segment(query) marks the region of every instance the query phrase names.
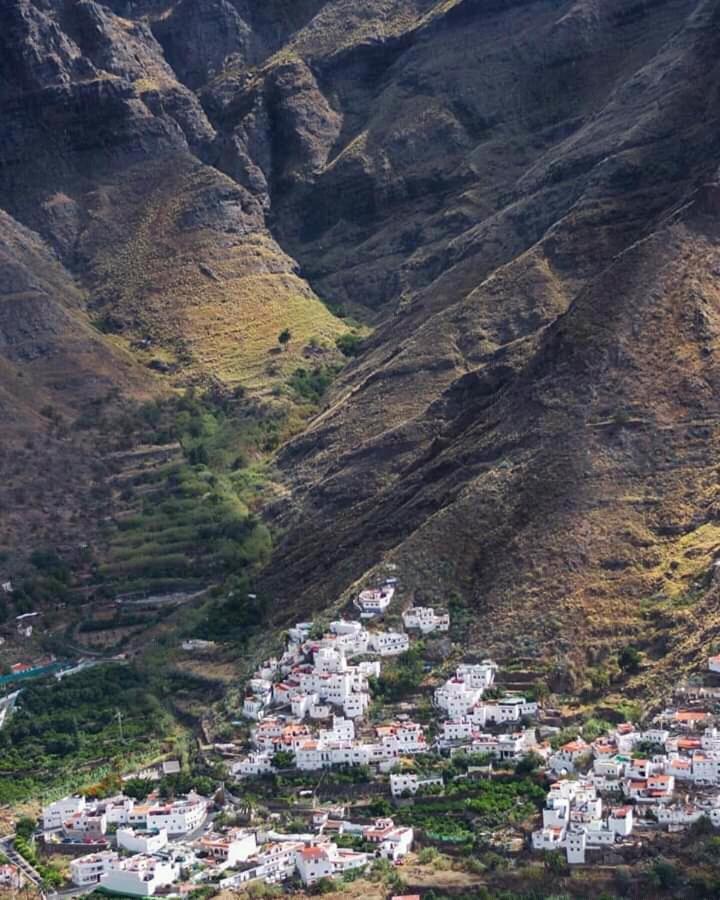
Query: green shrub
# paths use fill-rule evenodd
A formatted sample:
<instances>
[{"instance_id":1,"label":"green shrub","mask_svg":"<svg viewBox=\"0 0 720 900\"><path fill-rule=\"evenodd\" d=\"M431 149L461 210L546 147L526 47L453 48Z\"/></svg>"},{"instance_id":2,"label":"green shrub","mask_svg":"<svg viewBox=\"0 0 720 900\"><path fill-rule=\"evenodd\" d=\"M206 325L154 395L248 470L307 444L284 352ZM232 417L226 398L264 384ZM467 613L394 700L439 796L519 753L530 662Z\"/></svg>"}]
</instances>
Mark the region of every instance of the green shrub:
<instances>
[{"instance_id":1,"label":"green shrub","mask_svg":"<svg viewBox=\"0 0 720 900\"><path fill-rule=\"evenodd\" d=\"M359 356L362 351L364 342L361 336L353 332L349 332L340 336L336 339L336 345L342 354L350 358Z\"/></svg>"}]
</instances>

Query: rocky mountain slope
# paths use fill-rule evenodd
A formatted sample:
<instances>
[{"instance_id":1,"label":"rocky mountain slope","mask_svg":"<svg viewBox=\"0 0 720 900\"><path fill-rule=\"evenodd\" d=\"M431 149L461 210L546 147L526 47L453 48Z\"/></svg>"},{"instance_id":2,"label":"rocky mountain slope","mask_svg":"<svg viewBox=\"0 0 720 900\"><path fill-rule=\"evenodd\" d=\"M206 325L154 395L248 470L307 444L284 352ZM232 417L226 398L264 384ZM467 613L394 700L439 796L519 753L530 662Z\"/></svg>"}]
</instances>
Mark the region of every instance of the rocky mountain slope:
<instances>
[{"instance_id":1,"label":"rocky mountain slope","mask_svg":"<svg viewBox=\"0 0 720 900\"><path fill-rule=\"evenodd\" d=\"M407 593L442 601L453 591L472 612L471 642L503 653L587 660L632 639L654 653L660 634L677 633L677 654L700 652L715 603L710 575L720 541L716 509L719 228L720 2L713 0L147 0L11 0L0 12L0 196L3 209L0 399L8 416L29 428L48 401L77 409L102 384L139 396L190 383L220 381L266 394L288 375L310 337L332 345L349 313L375 330L334 386L323 411L277 455L278 475L289 490L265 512L280 541L260 587L280 599L278 619L316 608L394 564ZM272 356L276 334L292 329L291 353ZM692 630L696 649L681 647Z\"/></svg>"}]
</instances>

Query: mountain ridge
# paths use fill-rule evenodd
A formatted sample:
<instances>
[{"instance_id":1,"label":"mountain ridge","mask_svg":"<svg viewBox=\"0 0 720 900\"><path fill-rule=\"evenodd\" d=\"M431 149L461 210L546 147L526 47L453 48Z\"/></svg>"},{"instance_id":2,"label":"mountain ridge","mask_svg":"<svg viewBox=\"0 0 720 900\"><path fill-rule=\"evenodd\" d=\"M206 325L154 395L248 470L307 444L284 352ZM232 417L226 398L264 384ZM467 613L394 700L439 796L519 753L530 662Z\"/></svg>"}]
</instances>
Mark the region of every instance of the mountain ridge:
<instances>
[{"instance_id":1,"label":"mountain ridge","mask_svg":"<svg viewBox=\"0 0 720 900\"><path fill-rule=\"evenodd\" d=\"M715 182L720 171L718 68L720 6L715 0L458 2L423 0L314 0L298 4L205 0L194 3L13 0L2 14L0 100L8 123L0 151L5 230L18 228L60 280L78 330L99 353L97 386L141 399L193 386L240 388L270 403L320 346L322 365L339 365L335 341L351 327L348 314L374 329L332 385L319 414L277 454L273 476L282 486L263 511L278 537L272 564L258 577L261 590L278 599L277 623L315 611L395 566L411 596L439 602L456 592L474 613L469 643L542 657L563 622L563 650L576 679L585 654L644 640L643 600L688 592L714 563L715 345L717 334ZM94 379L77 388L28 359L36 399L20 394L9 370L0 379L5 408L29 433L45 427L39 409L54 404L80 416ZM13 292L4 291L0 340L23 330ZM7 280L18 261L29 284L36 268L9 242L3 269ZM48 306L31 330L38 352L54 320ZM285 354L275 340L285 327L293 333Z\"/></svg>"}]
</instances>

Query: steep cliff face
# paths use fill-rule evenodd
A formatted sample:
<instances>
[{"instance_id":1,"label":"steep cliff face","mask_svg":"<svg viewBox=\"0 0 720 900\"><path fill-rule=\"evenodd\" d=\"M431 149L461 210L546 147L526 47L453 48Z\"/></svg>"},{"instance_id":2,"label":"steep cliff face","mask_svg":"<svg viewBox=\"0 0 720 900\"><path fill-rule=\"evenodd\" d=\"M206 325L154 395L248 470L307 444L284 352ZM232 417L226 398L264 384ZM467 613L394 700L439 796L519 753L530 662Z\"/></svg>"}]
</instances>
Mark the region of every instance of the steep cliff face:
<instances>
[{"instance_id":1,"label":"steep cliff face","mask_svg":"<svg viewBox=\"0 0 720 900\"><path fill-rule=\"evenodd\" d=\"M263 586L302 610L320 606L389 562L397 565L407 588L434 600L457 590L476 612L474 638L540 655L561 619L574 649L637 637L640 599L685 591L714 561L718 207L710 185L718 174L720 4L715 0L492 0L180 0L11 0L0 12L0 198L11 227L54 274L48 300L17 301L36 288L7 290L0 315L6 346L22 344L31 355L51 345L70 369L79 340L90 371L97 346L124 360L123 390L150 393L170 384L217 379L262 393L282 382L311 336L331 343L345 326L319 299L376 327L362 354L341 375L322 414L277 457L288 495L267 513L284 535ZM45 386L22 394L8 372L0 377L0 395L31 419L44 401ZM267 357L279 331L290 324L297 341L281 362ZM10 240L6 270L25 257ZM67 402L80 390L59 380ZM41 264L23 263L27 279Z\"/></svg>"}]
</instances>

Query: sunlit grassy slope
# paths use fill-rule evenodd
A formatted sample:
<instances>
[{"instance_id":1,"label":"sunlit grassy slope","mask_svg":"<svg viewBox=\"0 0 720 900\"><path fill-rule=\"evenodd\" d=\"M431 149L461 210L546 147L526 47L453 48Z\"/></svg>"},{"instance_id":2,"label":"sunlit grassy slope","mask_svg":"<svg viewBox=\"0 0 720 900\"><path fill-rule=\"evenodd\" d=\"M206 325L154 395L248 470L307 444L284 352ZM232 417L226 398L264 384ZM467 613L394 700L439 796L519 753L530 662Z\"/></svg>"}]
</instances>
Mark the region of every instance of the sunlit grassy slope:
<instances>
[{"instance_id":1,"label":"sunlit grassy slope","mask_svg":"<svg viewBox=\"0 0 720 900\"><path fill-rule=\"evenodd\" d=\"M131 346L147 364L159 359L177 372L209 375L265 393L286 379L307 355L309 344L335 352L335 338L347 330L295 272L295 266L267 232L258 202L225 176L182 156L171 166L143 166L129 171L123 182L110 184L97 193L93 224L88 233L85 249L93 258L89 281L101 300L97 308L98 321L106 324L118 343ZM278 335L288 328L292 337L284 350L279 346ZM146 342L138 351L138 339Z\"/></svg>"}]
</instances>

